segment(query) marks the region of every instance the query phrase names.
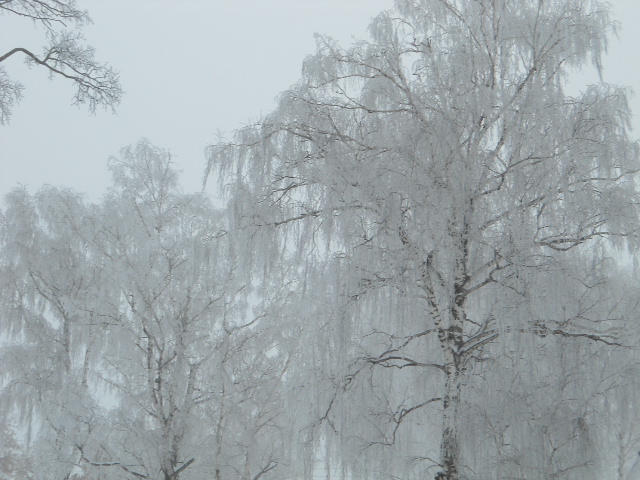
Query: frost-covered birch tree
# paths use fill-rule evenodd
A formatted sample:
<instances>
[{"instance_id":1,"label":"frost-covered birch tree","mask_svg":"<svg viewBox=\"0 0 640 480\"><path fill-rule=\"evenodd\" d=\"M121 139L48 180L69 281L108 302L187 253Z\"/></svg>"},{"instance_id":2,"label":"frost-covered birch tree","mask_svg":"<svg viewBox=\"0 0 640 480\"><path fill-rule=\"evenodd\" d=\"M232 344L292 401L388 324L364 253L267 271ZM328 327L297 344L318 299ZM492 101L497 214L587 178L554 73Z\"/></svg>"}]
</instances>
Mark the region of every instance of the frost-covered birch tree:
<instances>
[{"instance_id":1,"label":"frost-covered birch tree","mask_svg":"<svg viewBox=\"0 0 640 480\"><path fill-rule=\"evenodd\" d=\"M540 444L511 474L537 478L600 478L596 463L587 458L598 453L584 441L586 410L596 403L597 389L566 381L561 370L563 352L619 345L630 309L609 281L612 248L635 247L638 197L634 183L639 147L629 139L628 89L600 82L572 97L565 90L571 72L593 64L601 73L601 60L615 25L604 2L580 0L397 0L394 9L380 14L370 24L371 39L343 49L330 38L318 37L318 51L305 61L301 80L281 95L276 109L257 124L240 130L232 140L208 148L208 173L217 173L231 200L236 224L247 236L257 267L275 272L285 262L295 262L305 273L305 321L314 332L305 361L317 377L315 393L308 395L324 433L316 433L313 457L333 457L333 466L356 478L433 478L441 480L476 478L510 478L487 466L504 453L486 445L488 457L478 458L466 419L483 402L491 382L501 378L506 411L517 424L505 423L497 430L502 445L523 444L534 429L541 431ZM546 428L539 422L544 400L560 400L556 420L571 414L564 432L556 423ZM511 380L517 391L535 388L542 393L532 406L518 404L518 395L506 387ZM506 364L514 354L530 378L511 376ZM343 444L328 445L331 432L340 432ZM591 396L579 407L571 403L577 393ZM559 382L543 381L550 374Z\"/></svg>"},{"instance_id":2,"label":"frost-covered birch tree","mask_svg":"<svg viewBox=\"0 0 640 480\"><path fill-rule=\"evenodd\" d=\"M4 412L3 420L26 432L27 442L32 444L31 454L47 461L34 463L35 468L44 467L49 478L64 478L72 473L74 461L73 445L83 432L79 425L82 418L92 418L97 406L89 390L89 367L94 365L103 346L98 305L112 303L114 290L109 288L103 270L87 256L88 246L84 238L76 235L66 220L73 217L75 226L85 225L86 211L78 195L69 191L46 187L33 197L23 189L17 189L6 196L1 218L0 276L2 283L0 296L2 308L2 365L3 387L1 397ZM35 438L47 439L36 443ZM34 472L44 476L46 472Z\"/></svg>"},{"instance_id":3,"label":"frost-covered birch tree","mask_svg":"<svg viewBox=\"0 0 640 480\"><path fill-rule=\"evenodd\" d=\"M99 205L89 205L75 193L49 187L32 197L19 188L7 197L2 217L2 334L11 339L1 348L4 380L1 398L10 418L24 418L18 427L34 423L34 450L42 459L38 478L62 479L82 472L91 478L120 479L242 478L252 480L283 472L282 401L278 397L287 357L275 348L280 335L275 319L278 295L248 303L253 286L244 284L236 273L240 251L229 246L224 218L203 194L182 194L178 188L178 175L167 152L143 142L123 150L121 159L111 159L114 186ZM281 298L288 294L280 283Z\"/></svg>"}]
</instances>

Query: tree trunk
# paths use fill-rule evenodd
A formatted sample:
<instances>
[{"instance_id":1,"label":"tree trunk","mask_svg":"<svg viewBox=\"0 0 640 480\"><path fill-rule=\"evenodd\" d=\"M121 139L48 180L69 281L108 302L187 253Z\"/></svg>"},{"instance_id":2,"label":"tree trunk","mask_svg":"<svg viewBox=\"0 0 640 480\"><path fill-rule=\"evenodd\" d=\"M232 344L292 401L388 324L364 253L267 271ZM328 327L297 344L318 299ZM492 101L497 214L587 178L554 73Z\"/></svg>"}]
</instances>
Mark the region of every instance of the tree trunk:
<instances>
[{"instance_id":1,"label":"tree trunk","mask_svg":"<svg viewBox=\"0 0 640 480\"><path fill-rule=\"evenodd\" d=\"M459 427L458 419L460 400L460 373L455 365L452 369L447 369L446 391L444 399L443 422L443 426L441 442L441 456L442 470L436 475L435 480L459 480L459 474L460 455L459 440Z\"/></svg>"},{"instance_id":2,"label":"tree trunk","mask_svg":"<svg viewBox=\"0 0 640 480\"><path fill-rule=\"evenodd\" d=\"M460 408L462 378L464 371L464 361L462 357L464 342L463 334L466 317L464 306L467 296L466 285L469 279L467 273L468 249L468 227L465 219L462 224L461 233L453 238L457 253L455 261L454 296L450 312L446 315L448 322L447 328L442 323L442 312L439 316L441 322L437 324L439 341L443 354L446 375L445 390L443 400L443 423L440 458L442 470L436 474L435 480L459 480L460 470L459 413Z\"/></svg>"}]
</instances>

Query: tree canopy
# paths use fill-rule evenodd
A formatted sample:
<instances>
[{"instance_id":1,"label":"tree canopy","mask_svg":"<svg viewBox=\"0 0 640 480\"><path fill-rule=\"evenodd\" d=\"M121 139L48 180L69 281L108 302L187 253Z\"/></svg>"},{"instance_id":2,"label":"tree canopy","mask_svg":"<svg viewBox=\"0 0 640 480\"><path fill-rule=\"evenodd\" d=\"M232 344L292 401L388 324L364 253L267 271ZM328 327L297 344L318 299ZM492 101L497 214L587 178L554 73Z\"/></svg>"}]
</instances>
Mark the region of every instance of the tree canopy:
<instances>
[{"instance_id":1,"label":"tree canopy","mask_svg":"<svg viewBox=\"0 0 640 480\"><path fill-rule=\"evenodd\" d=\"M562 356L571 343L590 348L622 346L634 302L615 284L611 248L636 248L638 145L629 139L628 89L599 82L574 97L564 91L570 72L591 63L600 68L610 34L616 29L605 4L597 1L398 0L391 11L381 13L370 25L371 39L343 49L330 38L318 37L318 52L305 61L302 79L281 95L277 108L259 123L240 130L232 141L209 147L209 170L229 193L238 229L245 231L258 268L279 268L270 259L283 257L303 267L308 283L309 323L322 322L331 333L315 352L333 383L333 393L316 398L319 419L329 427L319 438L336 433L350 446L331 454L354 478L368 478L377 471L394 478L413 476L443 480L495 478L601 478L590 460L582 461L573 450L587 436L575 434L576 423L586 427L587 410L602 399L597 389L579 394L593 399L578 407L573 394L546 383L544 378L568 367L586 384L577 364ZM492 375L515 386L521 371L530 376L523 388L549 388L548 397L567 408L549 425L542 414L516 412L522 402L490 415ZM495 445L491 455L480 455L474 438L491 438ZM543 411L550 407L543 398L529 406ZM497 431L490 431L504 415L512 418ZM526 449L539 436L540 449ZM544 367L534 366L545 351Z\"/></svg>"},{"instance_id":2,"label":"tree canopy","mask_svg":"<svg viewBox=\"0 0 640 480\"><path fill-rule=\"evenodd\" d=\"M77 193L48 186L33 196L18 188L7 197L1 219L2 336L8 339L2 349L3 383L3 407L14 418L28 418L37 435L33 448L38 457L36 477L64 478L82 471L92 478L160 478L176 480L186 473L190 478L228 478L237 470L251 478L276 468L282 460L284 441L278 428L283 403L278 399L286 357L283 351L266 357L259 352L269 351L279 341L274 319L280 297L272 295L270 301L247 303L246 295L255 285L245 285L235 272L237 259L227 240L226 222L203 194L182 194L178 188L178 177L168 153L143 141L122 151L122 158L110 160L114 186L99 205L87 204Z\"/></svg>"}]
</instances>

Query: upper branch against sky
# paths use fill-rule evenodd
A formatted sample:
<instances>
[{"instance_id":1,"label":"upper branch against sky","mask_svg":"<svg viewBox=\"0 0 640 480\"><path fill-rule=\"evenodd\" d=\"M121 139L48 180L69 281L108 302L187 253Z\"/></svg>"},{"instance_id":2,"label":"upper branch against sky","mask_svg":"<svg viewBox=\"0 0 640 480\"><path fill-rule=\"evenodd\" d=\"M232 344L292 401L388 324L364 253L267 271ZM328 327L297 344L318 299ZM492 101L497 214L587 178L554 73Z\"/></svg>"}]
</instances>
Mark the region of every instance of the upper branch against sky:
<instances>
[{"instance_id":1,"label":"upper branch against sky","mask_svg":"<svg viewBox=\"0 0 640 480\"><path fill-rule=\"evenodd\" d=\"M73 98L73 105L86 104L93 114L98 106L114 109L120 102L123 92L119 82L119 73L107 64L98 62L94 57L94 48L82 44L84 37L79 30L91 20L87 11L78 9L75 0L48 0L44 1L24 0L0 0L0 13L33 20L34 26L44 29L46 36L46 44L39 54L21 46L16 46L0 54L0 64L15 56L23 56L28 66L42 66L48 70L50 78L57 76L71 81L76 88ZM0 125L8 124L14 107L22 97L23 85L10 76L3 64L0 68Z\"/></svg>"}]
</instances>

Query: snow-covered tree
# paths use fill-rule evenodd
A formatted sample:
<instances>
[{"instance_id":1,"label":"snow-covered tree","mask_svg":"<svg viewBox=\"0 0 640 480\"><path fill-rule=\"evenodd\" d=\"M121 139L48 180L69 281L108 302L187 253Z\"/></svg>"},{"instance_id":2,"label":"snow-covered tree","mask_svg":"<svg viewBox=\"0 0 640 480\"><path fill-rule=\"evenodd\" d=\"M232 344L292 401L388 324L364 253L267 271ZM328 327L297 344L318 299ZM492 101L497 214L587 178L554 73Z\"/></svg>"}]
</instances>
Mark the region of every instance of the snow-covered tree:
<instances>
[{"instance_id":1,"label":"snow-covered tree","mask_svg":"<svg viewBox=\"0 0 640 480\"><path fill-rule=\"evenodd\" d=\"M280 334L276 317L279 296L249 302L254 285L243 283L235 272L242 252L229 246L224 218L203 194L181 194L169 153L143 141L122 151L122 158L110 160L115 185L98 205L89 205L72 192L46 187L33 198L20 188L8 196L2 218L3 334L12 338L2 349L6 384L2 392L3 404L34 424L34 450L43 460L38 478L63 478L83 472L94 478L160 478L168 480L183 478L261 478L281 465L283 453L280 389L286 357L276 347ZM287 288L280 287L284 299Z\"/></svg>"},{"instance_id":2,"label":"snow-covered tree","mask_svg":"<svg viewBox=\"0 0 640 480\"><path fill-rule=\"evenodd\" d=\"M45 187L33 198L23 189L16 189L5 198L6 206L2 211L0 276L2 283L1 301L2 307L2 372L4 380L1 398L7 419L20 418L19 426L26 428L28 441L46 430L48 438L33 448L34 454L46 459L47 474L52 478L63 478L72 473L74 455L72 446L81 430L77 426L77 419L91 417L95 404L88 391L88 372L92 361L97 358L101 330L97 306L112 296L113 290L106 287L104 271L87 256L87 243L73 231L65 220L75 218L76 226L83 224L87 212L78 195L68 191ZM36 468L46 465L38 462Z\"/></svg>"},{"instance_id":3,"label":"snow-covered tree","mask_svg":"<svg viewBox=\"0 0 640 480\"><path fill-rule=\"evenodd\" d=\"M232 202L236 227L244 233L256 266L271 273L290 263L300 266L305 284L305 321L314 333L307 350L309 372L318 376L312 401L322 428L316 429L314 448L336 453L333 463L357 478L416 477L449 480L485 477L475 472L474 441L465 420L473 409L491 413L481 404L491 383L484 370L507 382L507 360L521 349L530 378L514 378L515 393L503 386L507 411L520 425L504 425L496 431L522 443L535 426L541 430L541 445L519 460L538 478L600 478L596 464L586 461L586 411L598 402L593 397L572 405L576 393L598 396L597 388L564 384L562 355L571 348L580 355L591 344L613 348L620 343L626 313L609 281L612 248L635 247L638 196L634 183L639 147L629 139L628 90L601 82L572 97L564 90L570 73L592 63L601 72L601 59L615 25L604 2L581 0L397 0L393 10L381 13L370 24L371 39L343 49L330 38L318 37L318 52L305 61L302 79L280 97L277 108L257 124L240 130L232 140L208 148L208 173L218 175ZM573 427L538 423L544 398L556 398L560 403L555 420L571 411ZM517 392L532 388L541 394L534 405L519 405ZM343 444L330 446L331 431L340 432ZM494 460L502 454L495 447L487 450ZM529 407L529 419L513 413ZM543 382L551 374L558 382Z\"/></svg>"}]
</instances>

